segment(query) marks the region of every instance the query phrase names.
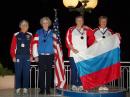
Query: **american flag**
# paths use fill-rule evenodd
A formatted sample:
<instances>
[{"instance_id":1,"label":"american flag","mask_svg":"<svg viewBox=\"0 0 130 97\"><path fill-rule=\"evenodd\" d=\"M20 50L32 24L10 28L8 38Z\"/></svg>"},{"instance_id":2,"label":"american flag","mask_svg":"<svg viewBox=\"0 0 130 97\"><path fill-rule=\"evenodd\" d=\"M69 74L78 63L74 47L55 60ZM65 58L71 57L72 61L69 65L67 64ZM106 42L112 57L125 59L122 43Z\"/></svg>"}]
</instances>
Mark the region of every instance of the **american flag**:
<instances>
[{"instance_id":1,"label":"american flag","mask_svg":"<svg viewBox=\"0 0 130 97\"><path fill-rule=\"evenodd\" d=\"M57 11L58 10L54 9L55 13L55 17L54 24L53 23L54 37L53 35L54 39L54 45L55 59L55 63L54 61L55 65L54 63L55 69L55 83L56 87L61 88L65 88L66 79L65 75L65 71L64 64L63 55L61 43L60 34L59 29L59 25L57 15Z\"/></svg>"}]
</instances>

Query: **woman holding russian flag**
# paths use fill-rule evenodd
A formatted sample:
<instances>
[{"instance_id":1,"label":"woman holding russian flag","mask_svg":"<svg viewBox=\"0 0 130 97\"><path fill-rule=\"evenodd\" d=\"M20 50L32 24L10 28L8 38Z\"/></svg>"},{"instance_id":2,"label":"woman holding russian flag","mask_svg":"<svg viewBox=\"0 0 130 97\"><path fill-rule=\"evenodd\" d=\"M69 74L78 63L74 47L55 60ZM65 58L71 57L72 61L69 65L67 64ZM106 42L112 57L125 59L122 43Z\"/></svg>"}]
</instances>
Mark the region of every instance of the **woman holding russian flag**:
<instances>
[{"instance_id":1,"label":"woman holding russian flag","mask_svg":"<svg viewBox=\"0 0 130 97\"><path fill-rule=\"evenodd\" d=\"M99 19L99 27L94 30L94 35L96 39L97 42L103 39L105 39L105 38L110 36L114 34L114 32L110 29L107 27L108 18L105 16L100 16ZM119 33L116 33L120 39L121 39L121 37Z\"/></svg>"},{"instance_id":2,"label":"woman holding russian flag","mask_svg":"<svg viewBox=\"0 0 130 97\"><path fill-rule=\"evenodd\" d=\"M84 50L85 49L86 49L95 42L95 39L92 29L86 26L84 26L84 20L83 16L79 15L81 16L77 16L75 19L76 25L69 28L66 35L66 45L68 49L68 54L71 67L71 78L72 90L77 91L82 91L83 89L79 76L77 72L76 64L75 64L74 60L73 55L79 53L79 52Z\"/></svg>"},{"instance_id":3,"label":"woman holding russian flag","mask_svg":"<svg viewBox=\"0 0 130 97\"><path fill-rule=\"evenodd\" d=\"M98 42L114 34L114 32L110 29L107 27L108 18L105 16L100 16L99 19L99 27L94 30L94 34L96 41L97 42ZM100 86L99 89L100 91L105 90L107 90L108 92L109 88L104 85L105 86ZM121 39L121 37L119 33L115 33L118 35L119 39Z\"/></svg>"}]
</instances>

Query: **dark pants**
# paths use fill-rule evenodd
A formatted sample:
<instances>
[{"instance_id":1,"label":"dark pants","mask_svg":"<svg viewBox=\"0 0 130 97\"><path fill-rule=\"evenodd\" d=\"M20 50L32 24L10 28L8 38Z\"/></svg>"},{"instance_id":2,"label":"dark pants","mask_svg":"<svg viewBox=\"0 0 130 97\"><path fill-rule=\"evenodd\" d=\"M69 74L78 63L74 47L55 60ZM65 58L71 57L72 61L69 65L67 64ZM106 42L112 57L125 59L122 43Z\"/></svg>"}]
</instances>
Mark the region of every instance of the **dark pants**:
<instances>
[{"instance_id":1,"label":"dark pants","mask_svg":"<svg viewBox=\"0 0 130 97\"><path fill-rule=\"evenodd\" d=\"M46 88L46 92L49 93L50 93L51 81L51 76L52 68L54 57L54 55L40 55L39 58L39 83L40 87L39 85L41 91L43 91L44 92ZM45 71L46 73L46 82L45 79Z\"/></svg>"},{"instance_id":2,"label":"dark pants","mask_svg":"<svg viewBox=\"0 0 130 97\"><path fill-rule=\"evenodd\" d=\"M23 55L18 55L16 56L15 71L15 87L16 89L21 88L29 88L29 74L30 64L30 60L29 56Z\"/></svg>"},{"instance_id":3,"label":"dark pants","mask_svg":"<svg viewBox=\"0 0 130 97\"><path fill-rule=\"evenodd\" d=\"M74 61L74 58L72 57L69 58L71 69L71 83L72 85L81 86L82 84L79 76L78 73L76 65Z\"/></svg>"}]
</instances>

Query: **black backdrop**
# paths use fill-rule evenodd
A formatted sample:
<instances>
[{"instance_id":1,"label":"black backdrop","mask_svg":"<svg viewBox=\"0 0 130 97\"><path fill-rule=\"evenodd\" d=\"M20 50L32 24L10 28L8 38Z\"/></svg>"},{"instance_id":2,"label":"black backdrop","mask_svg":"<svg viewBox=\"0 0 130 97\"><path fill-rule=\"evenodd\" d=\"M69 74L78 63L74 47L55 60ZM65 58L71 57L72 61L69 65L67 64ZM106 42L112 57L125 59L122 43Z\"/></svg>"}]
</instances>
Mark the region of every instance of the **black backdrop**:
<instances>
[{"instance_id":1,"label":"black backdrop","mask_svg":"<svg viewBox=\"0 0 130 97\"><path fill-rule=\"evenodd\" d=\"M64 54L64 58L67 59L67 50L65 46L65 35L67 28L73 25L74 23L74 17L79 13L75 12L69 12L68 9L63 6L62 0L15 0L17 1L11 0L5 0L0 2L0 8L1 15L0 13L0 25L1 23L0 32L0 61L4 66L9 68L13 68L13 64L11 60L9 52L11 40L12 37L14 32L18 31L18 25L19 21L23 19L27 19L30 23L30 29L29 29L34 35L36 30L36 29L40 28L39 19L44 16L49 16L53 21L54 19L54 13L53 8L57 8L58 10L58 15L60 26L61 37L62 41ZM129 31L130 27L129 17L130 19L129 10L129 0L124 1L120 0L99 0L98 6L91 12L93 13L85 13L85 24L93 28L96 28L94 27L98 26L98 17L101 15L105 15L109 17L109 22L108 26L116 32L120 32L121 36L122 36L121 51L121 60L124 61L130 61L130 46L129 42L130 40L129 35L130 35Z\"/></svg>"}]
</instances>

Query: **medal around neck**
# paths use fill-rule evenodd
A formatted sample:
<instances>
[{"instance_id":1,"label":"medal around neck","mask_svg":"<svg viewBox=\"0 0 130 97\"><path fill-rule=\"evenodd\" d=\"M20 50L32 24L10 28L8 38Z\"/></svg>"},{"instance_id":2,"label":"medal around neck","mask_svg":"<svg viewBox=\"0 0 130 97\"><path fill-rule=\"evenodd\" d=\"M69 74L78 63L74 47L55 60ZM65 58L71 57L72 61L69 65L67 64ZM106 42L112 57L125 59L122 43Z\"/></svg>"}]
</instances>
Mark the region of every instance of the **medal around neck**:
<instances>
[{"instance_id":1,"label":"medal around neck","mask_svg":"<svg viewBox=\"0 0 130 97\"><path fill-rule=\"evenodd\" d=\"M25 44L23 43L22 42L21 47L25 47Z\"/></svg>"},{"instance_id":2,"label":"medal around neck","mask_svg":"<svg viewBox=\"0 0 130 97\"><path fill-rule=\"evenodd\" d=\"M46 42L46 40L42 40L45 42Z\"/></svg>"},{"instance_id":3,"label":"medal around neck","mask_svg":"<svg viewBox=\"0 0 130 97\"><path fill-rule=\"evenodd\" d=\"M105 38L105 36L102 36L102 38Z\"/></svg>"},{"instance_id":4,"label":"medal around neck","mask_svg":"<svg viewBox=\"0 0 130 97\"><path fill-rule=\"evenodd\" d=\"M77 29L77 30L79 33L79 34L83 35L79 38L84 39L83 34L84 36L84 30L82 33L81 31Z\"/></svg>"},{"instance_id":5,"label":"medal around neck","mask_svg":"<svg viewBox=\"0 0 130 97\"><path fill-rule=\"evenodd\" d=\"M83 35L82 37L81 35L81 39L84 39Z\"/></svg>"}]
</instances>

